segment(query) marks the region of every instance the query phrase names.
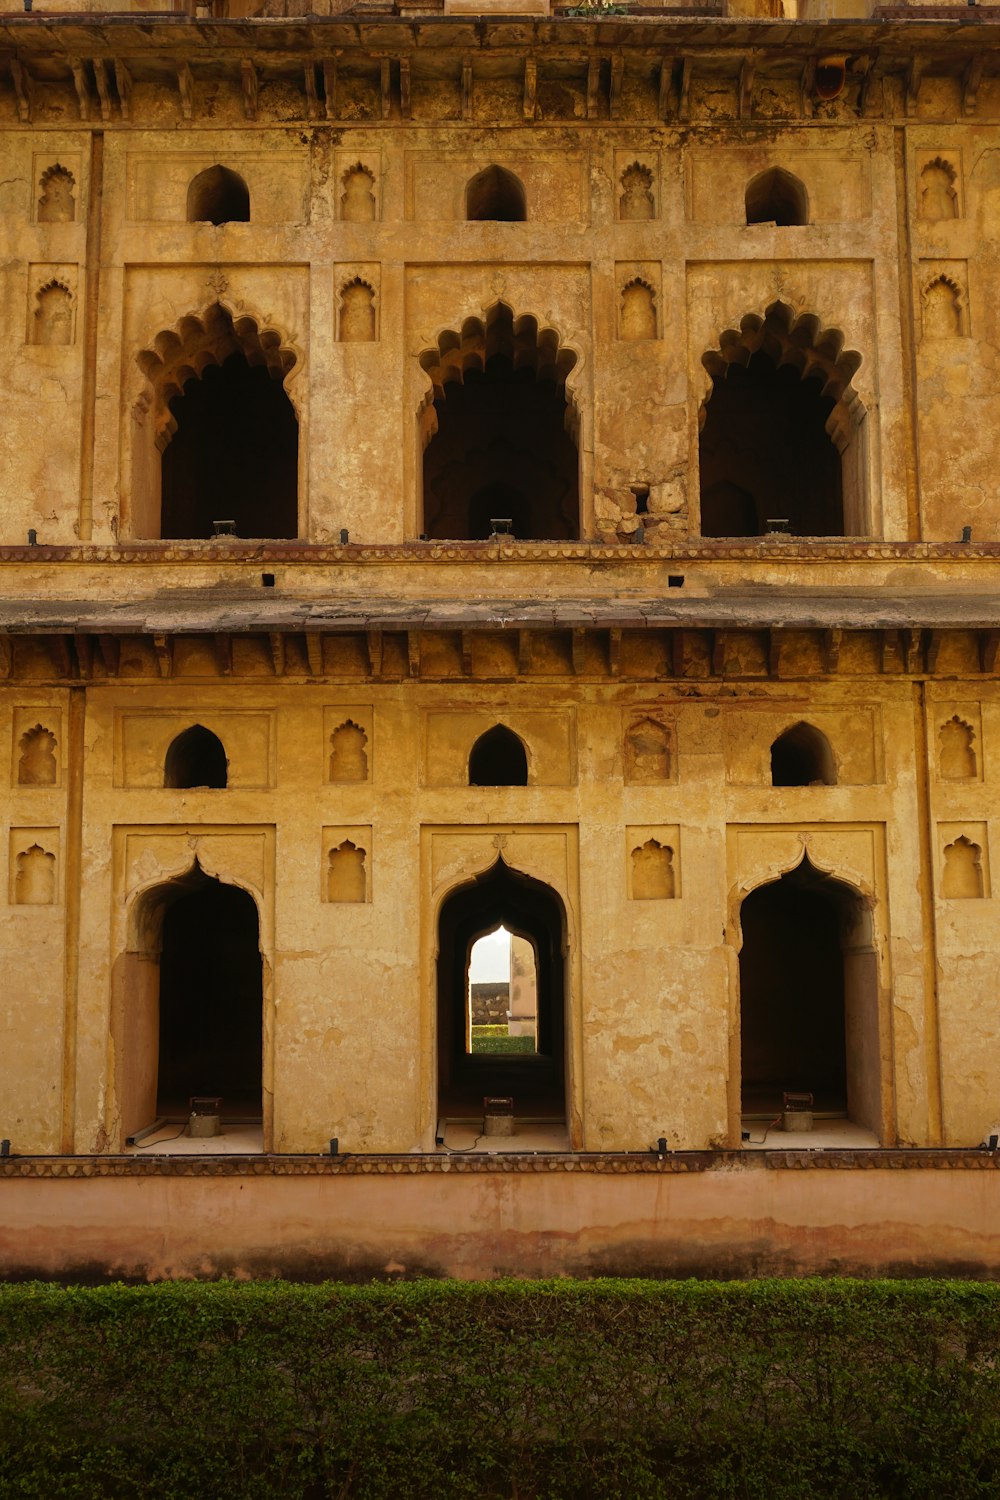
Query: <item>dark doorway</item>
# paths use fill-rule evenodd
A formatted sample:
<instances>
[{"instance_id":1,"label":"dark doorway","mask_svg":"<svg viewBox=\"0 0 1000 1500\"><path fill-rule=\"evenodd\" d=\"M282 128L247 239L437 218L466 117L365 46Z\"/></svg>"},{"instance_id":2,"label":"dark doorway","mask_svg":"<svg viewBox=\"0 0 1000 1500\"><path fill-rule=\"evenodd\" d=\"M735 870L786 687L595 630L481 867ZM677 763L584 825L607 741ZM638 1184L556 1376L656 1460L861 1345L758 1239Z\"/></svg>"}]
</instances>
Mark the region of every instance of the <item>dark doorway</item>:
<instances>
[{"instance_id":1,"label":"dark doorway","mask_svg":"<svg viewBox=\"0 0 1000 1500\"><path fill-rule=\"evenodd\" d=\"M499 860L490 871L457 890L443 905L439 922L438 986L438 1047L439 1115L453 1118L482 1116L484 1096L513 1096L516 1117L564 1121L566 1116L565 1085L564 908L558 895L549 887L515 871ZM485 1053L471 1050L469 966L474 943L500 926L530 946L534 962L535 1004L535 1048L534 1052Z\"/></svg>"},{"instance_id":2,"label":"dark doorway","mask_svg":"<svg viewBox=\"0 0 1000 1500\"><path fill-rule=\"evenodd\" d=\"M554 378L542 378L530 364L517 369L507 352L490 356L483 370L467 369L462 380L449 380L435 405L438 427L424 454L424 534L435 539L486 540L494 530L493 520L506 521L514 538L565 540L579 538L579 460L576 444L566 430L567 402L564 383Z\"/></svg>"},{"instance_id":3,"label":"dark doorway","mask_svg":"<svg viewBox=\"0 0 1000 1500\"><path fill-rule=\"evenodd\" d=\"M157 1114L163 1117L186 1117L190 1095L221 1096L226 1115L255 1120L262 1117L262 967L257 906L248 893L205 876L195 887L172 903L163 915L160 973Z\"/></svg>"},{"instance_id":4,"label":"dark doorway","mask_svg":"<svg viewBox=\"0 0 1000 1500\"><path fill-rule=\"evenodd\" d=\"M803 378L793 364L779 365L760 349L744 364L728 364L726 376L715 378L700 439L701 534L708 537L761 535L772 530L807 536L841 536L844 532L841 456L826 429L836 402L824 395L820 378Z\"/></svg>"},{"instance_id":5,"label":"dark doorway","mask_svg":"<svg viewBox=\"0 0 1000 1500\"><path fill-rule=\"evenodd\" d=\"M880 1129L880 1056L876 965L869 911L852 888L819 872L805 858L796 869L749 894L741 906L743 945L739 956L743 1114L770 1118L780 1113L784 1091L812 1093L816 1112L844 1115L878 1133Z\"/></svg>"},{"instance_id":6,"label":"dark doorway","mask_svg":"<svg viewBox=\"0 0 1000 1500\"><path fill-rule=\"evenodd\" d=\"M189 185L187 201L187 217L190 222L209 222L217 226L229 222L250 222L250 204L249 191L245 180L236 172L218 164L198 174Z\"/></svg>"},{"instance_id":7,"label":"dark doorway","mask_svg":"<svg viewBox=\"0 0 1000 1500\"><path fill-rule=\"evenodd\" d=\"M471 221L481 221L520 222L526 219L526 197L523 185L513 172L493 164L474 176L468 183L466 189L466 218Z\"/></svg>"},{"instance_id":8,"label":"dark doorway","mask_svg":"<svg viewBox=\"0 0 1000 1500\"><path fill-rule=\"evenodd\" d=\"M528 778L527 755L523 744L517 735L503 725L498 725L485 733L475 743L469 756L469 785L491 787L507 786L526 786Z\"/></svg>"},{"instance_id":9,"label":"dark doorway","mask_svg":"<svg viewBox=\"0 0 1000 1500\"><path fill-rule=\"evenodd\" d=\"M181 394L168 403L177 427L162 456L161 536L165 539L208 538L216 534L216 522L231 522L235 535L252 538L294 538L297 534L298 427L295 412L281 382L263 364L251 366L244 354L231 354L221 365L208 365L201 377L188 380Z\"/></svg>"},{"instance_id":10,"label":"dark doorway","mask_svg":"<svg viewBox=\"0 0 1000 1500\"><path fill-rule=\"evenodd\" d=\"M748 225L772 223L779 227L800 226L808 223L808 202L804 184L794 175L779 167L774 167L759 174L748 184L745 195L746 221Z\"/></svg>"},{"instance_id":11,"label":"dark doorway","mask_svg":"<svg viewBox=\"0 0 1000 1500\"><path fill-rule=\"evenodd\" d=\"M195 788L224 789L228 782L228 762L223 744L215 734L200 725L195 725L176 736L166 752L163 785L168 788Z\"/></svg>"}]
</instances>

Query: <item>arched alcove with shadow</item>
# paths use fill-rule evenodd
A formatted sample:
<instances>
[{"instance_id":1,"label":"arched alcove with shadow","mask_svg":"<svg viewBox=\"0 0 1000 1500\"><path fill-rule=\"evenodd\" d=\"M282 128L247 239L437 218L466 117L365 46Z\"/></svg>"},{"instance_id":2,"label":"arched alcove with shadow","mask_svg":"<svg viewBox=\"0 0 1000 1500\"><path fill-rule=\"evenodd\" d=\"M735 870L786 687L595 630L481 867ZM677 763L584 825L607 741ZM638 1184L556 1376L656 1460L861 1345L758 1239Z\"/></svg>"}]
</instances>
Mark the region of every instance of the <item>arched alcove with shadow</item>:
<instances>
[{"instance_id":1,"label":"arched alcove with shadow","mask_svg":"<svg viewBox=\"0 0 1000 1500\"><path fill-rule=\"evenodd\" d=\"M526 786L528 782L528 762L524 744L516 734L504 725L496 725L477 739L470 752L469 761L469 785L483 787Z\"/></svg>"},{"instance_id":2,"label":"arched alcove with shadow","mask_svg":"<svg viewBox=\"0 0 1000 1500\"><path fill-rule=\"evenodd\" d=\"M257 1122L263 1118L262 1070L263 1050L263 965L257 904L247 891L206 874L196 862L186 874L166 880L142 893L132 914L133 935L114 972L116 1086L124 1136L149 1127L155 1119L187 1120L191 1096L221 1096L223 1121Z\"/></svg>"},{"instance_id":3,"label":"arched alcove with shadow","mask_svg":"<svg viewBox=\"0 0 1000 1500\"><path fill-rule=\"evenodd\" d=\"M489 166L471 178L466 187L466 219L472 221L523 222L527 217L527 209L525 189L521 181L513 172L494 164Z\"/></svg>"},{"instance_id":4,"label":"arched alcove with shadow","mask_svg":"<svg viewBox=\"0 0 1000 1500\"><path fill-rule=\"evenodd\" d=\"M837 779L835 758L829 741L821 731L806 722L800 722L787 729L773 742L770 753L772 785L776 787L805 787L815 785L836 785Z\"/></svg>"},{"instance_id":5,"label":"arched alcove with shadow","mask_svg":"<svg viewBox=\"0 0 1000 1500\"><path fill-rule=\"evenodd\" d=\"M780 1113L784 1091L812 1093L817 1115L845 1117L881 1136L881 1062L877 965L870 908L854 888L818 870L804 857L799 866L745 896L740 909L742 946L739 957L742 1113L744 1118L770 1120Z\"/></svg>"},{"instance_id":6,"label":"arched alcove with shadow","mask_svg":"<svg viewBox=\"0 0 1000 1500\"><path fill-rule=\"evenodd\" d=\"M482 1118L484 1096L513 1097L515 1117L565 1122L566 1114L565 1021L565 911L559 895L547 885L510 868L501 858L490 870L454 891L442 905L438 926L437 996L438 1006L438 1115L445 1118ZM472 1051L469 998L471 952L475 942L501 925L531 946L535 961L536 1009L535 1052L504 1055L481 1054Z\"/></svg>"},{"instance_id":7,"label":"arched alcove with shadow","mask_svg":"<svg viewBox=\"0 0 1000 1500\"><path fill-rule=\"evenodd\" d=\"M228 786L228 761L222 741L211 731L196 723L175 737L168 748L164 765L164 787L180 789L222 789Z\"/></svg>"},{"instance_id":8,"label":"arched alcove with shadow","mask_svg":"<svg viewBox=\"0 0 1000 1500\"><path fill-rule=\"evenodd\" d=\"M862 362L860 354L844 348L844 334L837 329L823 328L815 314L796 314L789 305L775 301L762 316L746 314L737 328L722 332L717 349L707 350L701 359L713 382L702 408L699 453L701 536L737 538L784 532L798 536L830 537L867 535L870 531L865 410L850 382Z\"/></svg>"},{"instance_id":9,"label":"arched alcove with shadow","mask_svg":"<svg viewBox=\"0 0 1000 1500\"><path fill-rule=\"evenodd\" d=\"M795 175L780 167L772 167L757 175L748 183L745 193L746 223L751 225L772 223L778 227L803 226L809 223L808 198L804 184Z\"/></svg>"},{"instance_id":10,"label":"arched alcove with shadow","mask_svg":"<svg viewBox=\"0 0 1000 1500\"><path fill-rule=\"evenodd\" d=\"M565 383L577 360L553 329L541 327L533 316L515 317L510 307L498 302L481 318L467 318L460 329L447 329L419 359L432 384L431 401L420 410L423 450L423 534L435 540L485 540L500 530L518 539L571 540L580 536L580 500L577 410Z\"/></svg>"},{"instance_id":11,"label":"arched alcove with shadow","mask_svg":"<svg viewBox=\"0 0 1000 1500\"><path fill-rule=\"evenodd\" d=\"M231 222L250 222L250 198L248 186L240 174L217 163L196 175L189 184L187 196L187 218L189 222L208 222L216 226Z\"/></svg>"}]
</instances>

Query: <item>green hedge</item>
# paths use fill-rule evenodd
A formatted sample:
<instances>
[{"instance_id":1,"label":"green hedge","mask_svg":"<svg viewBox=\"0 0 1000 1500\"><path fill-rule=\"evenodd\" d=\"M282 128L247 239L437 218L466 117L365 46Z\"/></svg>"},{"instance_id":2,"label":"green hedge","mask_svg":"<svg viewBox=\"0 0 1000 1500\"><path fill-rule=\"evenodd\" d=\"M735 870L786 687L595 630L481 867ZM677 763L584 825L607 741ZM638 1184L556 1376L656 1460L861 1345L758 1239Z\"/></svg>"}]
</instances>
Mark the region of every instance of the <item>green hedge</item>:
<instances>
[{"instance_id":1,"label":"green hedge","mask_svg":"<svg viewBox=\"0 0 1000 1500\"><path fill-rule=\"evenodd\" d=\"M470 1284L419 1282L369 1286L213 1283L77 1289L34 1283L0 1288L0 1496L184 1500L317 1500L322 1497L614 1500L744 1498L775 1500L992 1497L1000 1495L1000 1285L939 1282L766 1281L747 1283L598 1281Z\"/></svg>"}]
</instances>

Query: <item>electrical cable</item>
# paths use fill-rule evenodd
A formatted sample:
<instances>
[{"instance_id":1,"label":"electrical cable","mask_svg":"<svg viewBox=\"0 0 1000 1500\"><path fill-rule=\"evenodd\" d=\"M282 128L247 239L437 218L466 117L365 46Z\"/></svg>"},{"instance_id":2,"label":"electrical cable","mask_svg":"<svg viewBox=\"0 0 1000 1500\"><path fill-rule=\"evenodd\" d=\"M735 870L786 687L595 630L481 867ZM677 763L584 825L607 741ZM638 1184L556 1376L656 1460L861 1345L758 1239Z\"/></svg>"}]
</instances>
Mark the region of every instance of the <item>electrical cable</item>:
<instances>
[{"instance_id":1,"label":"electrical cable","mask_svg":"<svg viewBox=\"0 0 1000 1500\"><path fill-rule=\"evenodd\" d=\"M748 1135L746 1144L755 1145L763 1145L766 1141L768 1134L779 1122L782 1118L782 1114L778 1113L769 1123L765 1128L764 1133L759 1141Z\"/></svg>"},{"instance_id":2,"label":"electrical cable","mask_svg":"<svg viewBox=\"0 0 1000 1500\"><path fill-rule=\"evenodd\" d=\"M174 1135L163 1138L151 1140L137 1145L132 1149L138 1150L146 1150L149 1146L165 1144L177 1139L184 1135L188 1128L186 1124Z\"/></svg>"}]
</instances>

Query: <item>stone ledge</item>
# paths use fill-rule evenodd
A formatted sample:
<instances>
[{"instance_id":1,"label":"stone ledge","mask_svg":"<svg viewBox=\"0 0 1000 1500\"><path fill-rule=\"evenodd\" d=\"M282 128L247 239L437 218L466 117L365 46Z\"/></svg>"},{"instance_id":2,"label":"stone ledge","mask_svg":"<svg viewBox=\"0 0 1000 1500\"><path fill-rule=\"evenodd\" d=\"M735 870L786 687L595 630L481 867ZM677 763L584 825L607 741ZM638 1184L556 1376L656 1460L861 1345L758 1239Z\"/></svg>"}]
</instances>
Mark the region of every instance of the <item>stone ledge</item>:
<instances>
[{"instance_id":1,"label":"stone ledge","mask_svg":"<svg viewBox=\"0 0 1000 1500\"><path fill-rule=\"evenodd\" d=\"M742 1151L731 1150L669 1153L661 1159L654 1153L563 1154L559 1153L503 1153L461 1157L435 1154L321 1156L317 1155L203 1156L14 1156L0 1160L0 1179L81 1180L95 1178L288 1176L301 1177L504 1174L663 1175L724 1171L819 1170L999 1170L1000 1154L973 1148L963 1149L831 1149L820 1151L786 1149Z\"/></svg>"}]
</instances>

